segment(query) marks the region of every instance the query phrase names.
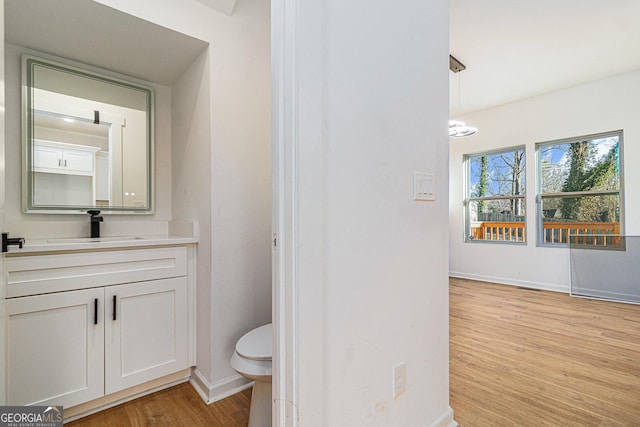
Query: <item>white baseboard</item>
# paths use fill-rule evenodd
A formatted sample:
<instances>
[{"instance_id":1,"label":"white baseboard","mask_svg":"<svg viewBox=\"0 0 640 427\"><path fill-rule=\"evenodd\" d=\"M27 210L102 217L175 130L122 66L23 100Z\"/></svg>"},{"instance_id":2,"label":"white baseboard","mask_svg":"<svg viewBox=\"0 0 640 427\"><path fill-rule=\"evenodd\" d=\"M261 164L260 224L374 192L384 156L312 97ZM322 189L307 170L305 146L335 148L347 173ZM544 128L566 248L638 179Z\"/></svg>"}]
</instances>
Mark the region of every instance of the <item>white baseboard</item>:
<instances>
[{"instance_id":1,"label":"white baseboard","mask_svg":"<svg viewBox=\"0 0 640 427\"><path fill-rule=\"evenodd\" d=\"M454 419L452 407L448 407L447 411L443 414L435 421L431 425L431 427L457 427L458 423Z\"/></svg>"},{"instance_id":2,"label":"white baseboard","mask_svg":"<svg viewBox=\"0 0 640 427\"><path fill-rule=\"evenodd\" d=\"M253 386L253 382L238 374L226 378L212 383L208 380L194 367L190 382L194 388L205 402L206 404L210 404L240 392Z\"/></svg>"},{"instance_id":3,"label":"white baseboard","mask_svg":"<svg viewBox=\"0 0 640 427\"><path fill-rule=\"evenodd\" d=\"M524 287L528 288L553 291L565 293L569 293L569 286L556 284L537 282L518 280L515 279L481 275L450 271L449 275L450 277L467 279L501 284Z\"/></svg>"}]
</instances>

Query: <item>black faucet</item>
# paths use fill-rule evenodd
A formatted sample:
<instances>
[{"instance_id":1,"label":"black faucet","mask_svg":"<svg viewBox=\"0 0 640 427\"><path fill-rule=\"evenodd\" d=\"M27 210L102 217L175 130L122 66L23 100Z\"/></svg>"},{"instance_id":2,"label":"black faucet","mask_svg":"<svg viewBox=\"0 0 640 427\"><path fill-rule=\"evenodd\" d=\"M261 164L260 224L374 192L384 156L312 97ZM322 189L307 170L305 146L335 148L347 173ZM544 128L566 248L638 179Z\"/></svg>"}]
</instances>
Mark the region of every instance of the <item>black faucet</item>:
<instances>
[{"instance_id":1,"label":"black faucet","mask_svg":"<svg viewBox=\"0 0 640 427\"><path fill-rule=\"evenodd\" d=\"M101 211L97 210L88 210L87 213L92 217L90 218L91 224L91 238L99 238L100 236L100 222L103 222L103 217L99 215Z\"/></svg>"},{"instance_id":2,"label":"black faucet","mask_svg":"<svg viewBox=\"0 0 640 427\"><path fill-rule=\"evenodd\" d=\"M8 246L12 245L16 245L20 248L22 248L25 243L25 239L21 237L17 238L9 238L9 233L3 231L2 236L2 252L8 252Z\"/></svg>"}]
</instances>

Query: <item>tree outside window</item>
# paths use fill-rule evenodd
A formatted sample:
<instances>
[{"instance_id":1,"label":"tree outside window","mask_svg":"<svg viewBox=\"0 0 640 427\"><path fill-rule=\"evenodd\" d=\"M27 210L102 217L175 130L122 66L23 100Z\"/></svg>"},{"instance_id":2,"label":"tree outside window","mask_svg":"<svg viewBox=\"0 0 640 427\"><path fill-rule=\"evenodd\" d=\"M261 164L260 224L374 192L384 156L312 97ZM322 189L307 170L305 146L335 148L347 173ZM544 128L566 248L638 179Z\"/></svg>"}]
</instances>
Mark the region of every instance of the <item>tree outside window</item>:
<instances>
[{"instance_id":1,"label":"tree outside window","mask_svg":"<svg viewBox=\"0 0 640 427\"><path fill-rule=\"evenodd\" d=\"M466 241L486 241L519 243L526 242L525 223L525 147L517 147L496 151L466 155L465 160L467 168L467 196L465 201L466 211Z\"/></svg>"},{"instance_id":2,"label":"tree outside window","mask_svg":"<svg viewBox=\"0 0 640 427\"><path fill-rule=\"evenodd\" d=\"M611 246L619 243L621 216L621 174L620 167L622 132L614 132L605 134L537 144L539 196L538 225L538 243L545 245L565 245L569 243L579 243L597 246Z\"/></svg>"}]
</instances>

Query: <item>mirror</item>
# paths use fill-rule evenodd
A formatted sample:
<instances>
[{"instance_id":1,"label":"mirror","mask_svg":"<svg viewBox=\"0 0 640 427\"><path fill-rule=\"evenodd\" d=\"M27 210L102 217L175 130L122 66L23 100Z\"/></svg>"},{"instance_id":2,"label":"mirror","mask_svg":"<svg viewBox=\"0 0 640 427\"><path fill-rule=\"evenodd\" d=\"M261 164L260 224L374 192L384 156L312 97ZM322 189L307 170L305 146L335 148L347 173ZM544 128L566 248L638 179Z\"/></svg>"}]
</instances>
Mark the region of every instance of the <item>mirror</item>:
<instances>
[{"instance_id":1,"label":"mirror","mask_svg":"<svg viewBox=\"0 0 640 427\"><path fill-rule=\"evenodd\" d=\"M90 209L112 212L153 213L152 203L153 185L153 90L147 87L64 64L25 55L22 60L23 80L23 210L28 213L83 213Z\"/></svg>"}]
</instances>

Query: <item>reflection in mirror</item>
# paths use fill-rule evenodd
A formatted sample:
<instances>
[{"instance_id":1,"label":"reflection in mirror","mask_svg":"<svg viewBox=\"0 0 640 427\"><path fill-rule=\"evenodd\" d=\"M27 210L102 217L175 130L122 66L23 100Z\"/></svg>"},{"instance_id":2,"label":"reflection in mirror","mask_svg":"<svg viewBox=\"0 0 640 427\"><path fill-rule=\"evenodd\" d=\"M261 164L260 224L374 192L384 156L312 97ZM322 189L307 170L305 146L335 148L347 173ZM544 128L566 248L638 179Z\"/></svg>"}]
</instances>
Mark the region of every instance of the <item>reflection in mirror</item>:
<instances>
[{"instance_id":1,"label":"reflection in mirror","mask_svg":"<svg viewBox=\"0 0 640 427\"><path fill-rule=\"evenodd\" d=\"M23 169L23 205L25 212L50 213L83 212L89 209L99 209L104 211L152 213L153 169L153 91L149 88L66 65L24 55L23 60L23 116L24 128L23 147L25 163Z\"/></svg>"}]
</instances>

